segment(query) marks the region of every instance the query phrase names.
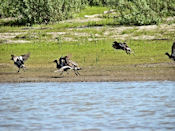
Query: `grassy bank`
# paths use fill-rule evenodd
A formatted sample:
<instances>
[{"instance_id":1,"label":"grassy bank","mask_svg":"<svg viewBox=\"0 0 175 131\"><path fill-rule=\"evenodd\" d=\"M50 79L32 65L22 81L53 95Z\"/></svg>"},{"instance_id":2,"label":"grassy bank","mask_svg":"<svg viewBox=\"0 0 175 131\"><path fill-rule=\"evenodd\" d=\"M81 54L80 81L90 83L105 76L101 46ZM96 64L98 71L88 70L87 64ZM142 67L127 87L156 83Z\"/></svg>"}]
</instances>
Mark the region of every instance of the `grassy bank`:
<instances>
[{"instance_id":1,"label":"grassy bank","mask_svg":"<svg viewBox=\"0 0 175 131\"><path fill-rule=\"evenodd\" d=\"M0 45L1 50L0 55L1 64L2 63L9 63L10 54L14 54L19 55L24 53L31 52L31 59L29 59L28 63L39 64L45 64L61 56L67 55L68 54L72 55L72 59L74 59L79 63L84 66L97 65L118 65L129 64L156 63L167 62L170 60L163 54L167 51L170 52L171 50L170 48L173 42L169 41L129 41L128 44L132 49L134 52L134 54L128 55L123 51L119 51L112 48L112 40L103 40L101 41L92 42L88 42L60 43L43 43L45 42L38 43L16 44L4 44Z\"/></svg>"},{"instance_id":2,"label":"grassy bank","mask_svg":"<svg viewBox=\"0 0 175 131\"><path fill-rule=\"evenodd\" d=\"M92 18L85 18L82 16L88 13L89 7L86 11L80 13L73 19L64 21L50 25L35 25L31 27L23 26L18 27L4 26L0 25L0 68L1 82L9 81L11 77L12 82L27 81L94 81L111 81L134 80L174 80L175 66L173 62L165 56L165 52L171 52L171 46L174 40L175 26L173 23L169 24L165 24L148 26L116 26L111 19L98 17ZM65 55L70 55L71 59L75 61L82 67L81 76L77 77L71 77L75 74L66 75L66 79L61 77L57 74L52 73L56 70L56 66L53 60ZM24 72L16 74L17 69L10 60L10 54L20 55L28 52L32 55L26 63L28 69ZM114 40L121 41L125 41L134 52L134 54L128 55L123 51L119 51L112 48L112 43ZM97 13L96 8L89 8L93 10L87 15L92 15ZM101 13L107 8L101 8L100 13ZM13 76L17 76L16 80Z\"/></svg>"}]
</instances>

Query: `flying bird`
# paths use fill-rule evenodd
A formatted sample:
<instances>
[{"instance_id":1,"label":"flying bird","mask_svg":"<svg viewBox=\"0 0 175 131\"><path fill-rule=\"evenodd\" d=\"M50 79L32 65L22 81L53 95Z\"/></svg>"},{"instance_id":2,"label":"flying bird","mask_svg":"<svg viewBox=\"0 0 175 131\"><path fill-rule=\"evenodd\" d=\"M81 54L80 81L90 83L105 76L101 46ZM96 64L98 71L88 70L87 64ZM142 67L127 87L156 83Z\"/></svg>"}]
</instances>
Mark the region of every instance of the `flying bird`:
<instances>
[{"instance_id":1,"label":"flying bird","mask_svg":"<svg viewBox=\"0 0 175 131\"><path fill-rule=\"evenodd\" d=\"M30 53L27 54L25 54L20 56L16 56L12 54L11 56L11 60L15 61L14 62L14 66L15 64L18 68L18 73L22 67L23 70L26 68L24 64L25 61L30 57Z\"/></svg>"},{"instance_id":2,"label":"flying bird","mask_svg":"<svg viewBox=\"0 0 175 131\"><path fill-rule=\"evenodd\" d=\"M66 65L70 66L74 69L77 70L81 70L81 69L77 63L71 60L70 60L69 56L65 56L65 59Z\"/></svg>"},{"instance_id":3,"label":"flying bird","mask_svg":"<svg viewBox=\"0 0 175 131\"><path fill-rule=\"evenodd\" d=\"M56 60L52 61L56 63L56 68L59 69L54 72L61 72L60 75L62 75L65 70L66 72L71 69L73 69L69 66L63 66L62 63L59 62L58 64L58 60Z\"/></svg>"},{"instance_id":4,"label":"flying bird","mask_svg":"<svg viewBox=\"0 0 175 131\"><path fill-rule=\"evenodd\" d=\"M171 59L175 61L175 41L172 46L171 54L170 55L167 51L165 54L166 55Z\"/></svg>"},{"instance_id":5,"label":"flying bird","mask_svg":"<svg viewBox=\"0 0 175 131\"><path fill-rule=\"evenodd\" d=\"M59 63L58 60L56 60L52 61L56 63L56 66L58 70L54 71L57 72L61 72L60 75L64 74L63 73L63 72L67 72L69 70L73 70L76 75L80 75L78 71L78 70L82 69L78 66L79 65L74 62L70 60L68 56L63 56L65 57L60 57L59 59Z\"/></svg>"},{"instance_id":6,"label":"flying bird","mask_svg":"<svg viewBox=\"0 0 175 131\"><path fill-rule=\"evenodd\" d=\"M59 62L61 66L67 66L68 65L69 57L67 56L62 57L62 55L59 59Z\"/></svg>"},{"instance_id":7,"label":"flying bird","mask_svg":"<svg viewBox=\"0 0 175 131\"><path fill-rule=\"evenodd\" d=\"M131 54L131 50L125 42L124 43L120 43L120 42L115 41L112 43L115 43L111 46L116 49L120 49L126 51L127 54Z\"/></svg>"}]
</instances>

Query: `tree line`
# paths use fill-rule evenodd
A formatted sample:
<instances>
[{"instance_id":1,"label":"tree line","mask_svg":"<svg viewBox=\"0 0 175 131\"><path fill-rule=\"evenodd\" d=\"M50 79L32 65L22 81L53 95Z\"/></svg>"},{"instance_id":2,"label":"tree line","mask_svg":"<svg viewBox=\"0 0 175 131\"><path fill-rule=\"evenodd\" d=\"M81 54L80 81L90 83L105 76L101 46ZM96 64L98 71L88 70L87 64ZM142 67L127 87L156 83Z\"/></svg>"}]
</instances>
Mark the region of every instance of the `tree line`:
<instances>
[{"instance_id":1,"label":"tree line","mask_svg":"<svg viewBox=\"0 0 175 131\"><path fill-rule=\"evenodd\" d=\"M119 14L114 18L119 24L126 25L140 25L157 24L161 22L162 18L169 16L175 16L175 0L0 0L0 17L13 17L17 18L18 23L25 24L31 24L29 25L36 24L47 23L59 21L66 19L71 18L75 12L79 12L80 11L87 6L107 6L114 10Z\"/></svg>"}]
</instances>

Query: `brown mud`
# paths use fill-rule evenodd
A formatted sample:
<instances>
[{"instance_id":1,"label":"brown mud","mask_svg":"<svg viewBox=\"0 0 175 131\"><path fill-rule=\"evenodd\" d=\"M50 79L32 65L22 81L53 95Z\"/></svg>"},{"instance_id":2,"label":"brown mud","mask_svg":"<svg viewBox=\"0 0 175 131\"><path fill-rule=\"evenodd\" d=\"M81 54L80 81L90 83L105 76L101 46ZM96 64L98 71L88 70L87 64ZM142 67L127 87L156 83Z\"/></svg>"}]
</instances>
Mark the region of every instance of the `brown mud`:
<instances>
[{"instance_id":1,"label":"brown mud","mask_svg":"<svg viewBox=\"0 0 175 131\"><path fill-rule=\"evenodd\" d=\"M66 72L61 75L58 73L54 73L55 69L50 68L46 67L42 68L32 68L28 67L28 69L24 72L22 69L20 73L17 73L17 68L13 67L14 68L9 68L12 66L2 66L1 64L0 75L0 81L1 83L12 82L107 82L128 81L162 81L166 80L171 81L175 81L175 62L170 62L166 63L160 63L142 64L132 65L116 66L112 66L98 67L94 66L88 67L82 67L84 68L78 72L82 75L76 76L73 71Z\"/></svg>"}]
</instances>

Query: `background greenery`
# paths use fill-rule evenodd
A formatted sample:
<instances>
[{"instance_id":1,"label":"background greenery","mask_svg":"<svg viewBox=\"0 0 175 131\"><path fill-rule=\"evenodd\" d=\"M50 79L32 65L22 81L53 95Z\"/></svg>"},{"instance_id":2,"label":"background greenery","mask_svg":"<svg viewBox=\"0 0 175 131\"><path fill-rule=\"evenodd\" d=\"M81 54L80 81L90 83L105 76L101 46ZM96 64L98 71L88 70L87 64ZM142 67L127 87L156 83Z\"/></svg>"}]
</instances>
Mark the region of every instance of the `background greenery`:
<instances>
[{"instance_id":1,"label":"background greenery","mask_svg":"<svg viewBox=\"0 0 175 131\"><path fill-rule=\"evenodd\" d=\"M118 12L113 17L114 20L120 24L125 25L140 25L159 24L162 20L162 18L169 16L174 16L175 14L175 0L0 0L0 16L3 17L14 17L16 18L16 22L18 25L21 24L26 25L39 24L43 23L47 24L50 22L55 22L59 21L73 17L76 12L80 12L85 7L89 5L92 6L104 6L109 8L107 9L114 9L115 12Z\"/></svg>"},{"instance_id":2,"label":"background greenery","mask_svg":"<svg viewBox=\"0 0 175 131\"><path fill-rule=\"evenodd\" d=\"M137 74L142 74L146 69L146 74L143 75L155 76L155 74L162 75L163 79L165 74L172 74L169 78L174 75L174 68L171 63L171 61L165 54L165 52L171 52L171 47L175 37L174 23L175 23L174 13L173 1L164 1L157 0L153 5L153 1L116 0L118 1L107 0L103 1L97 0L69 1L74 3L69 4L68 1L58 0L60 1L42 0L38 1L30 0L0 0L0 65L0 72L5 73L1 79L10 79L9 74L12 78L16 78L16 74L12 73L17 71L10 58L10 54L19 55L29 52L31 53L31 58L25 63L29 70L25 72L26 76L19 75L19 80L22 77L26 78L36 76L40 77L53 78L53 73L56 68L53 60L57 59L61 56L70 55L72 60L77 62L83 69L82 74L86 76L102 76L111 75L117 77L121 75L127 76L130 71L130 75ZM136 54L127 55L124 51L112 49L112 42L115 40L123 42L125 41ZM161 2L168 5L160 10L158 9L161 4L155 5L159 2ZM140 26L134 26L137 25L146 25L149 24L158 24L160 25Z\"/></svg>"}]
</instances>

